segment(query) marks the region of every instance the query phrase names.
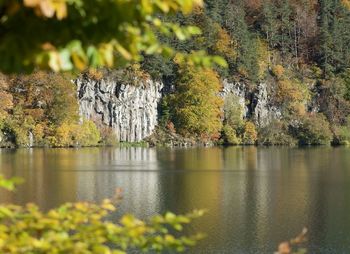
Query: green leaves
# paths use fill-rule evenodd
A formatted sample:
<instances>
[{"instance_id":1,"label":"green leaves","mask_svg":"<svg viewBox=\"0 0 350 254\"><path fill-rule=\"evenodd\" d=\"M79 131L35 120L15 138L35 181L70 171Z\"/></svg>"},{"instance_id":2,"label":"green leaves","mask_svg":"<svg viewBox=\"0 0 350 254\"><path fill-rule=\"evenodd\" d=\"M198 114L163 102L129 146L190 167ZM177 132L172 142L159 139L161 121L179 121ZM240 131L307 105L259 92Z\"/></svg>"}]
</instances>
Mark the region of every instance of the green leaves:
<instances>
[{"instance_id":1,"label":"green leaves","mask_svg":"<svg viewBox=\"0 0 350 254\"><path fill-rule=\"evenodd\" d=\"M7 179L2 175L0 173L0 188L3 188L7 190L12 191L15 189L16 185L17 185L23 182L23 180L21 178L15 177L8 179Z\"/></svg>"},{"instance_id":2,"label":"green leaves","mask_svg":"<svg viewBox=\"0 0 350 254\"><path fill-rule=\"evenodd\" d=\"M159 215L152 218L147 222L140 220L129 214L122 216L119 224L108 220L117 207L109 199L105 199L100 205L84 202L68 203L44 213L35 204L29 204L25 206L6 205L0 205L0 253L13 254L31 253L35 254L46 253L52 253L121 254L125 253L130 249L144 251L154 251L171 250L182 251L195 243L204 236L200 235L178 237L171 234L172 230L182 231L184 224L188 224L194 219L202 216L203 211L195 211L191 214L178 216L169 212L163 216ZM20 182L19 178L6 179L0 174L0 186L9 190L13 190L16 183Z\"/></svg>"},{"instance_id":3,"label":"green leaves","mask_svg":"<svg viewBox=\"0 0 350 254\"><path fill-rule=\"evenodd\" d=\"M164 216L157 216L153 218L148 222L139 220L132 215L124 215L120 220L120 224L108 220L115 209L115 207L110 200L104 200L101 205L92 204L84 202L74 203L68 203L61 206L46 213L42 212L37 206L31 204L23 207L17 206L0 206L0 253L15 253L19 254L30 253L36 254L43 253L102 253L104 254L109 253L118 254L125 253L131 249L145 252L148 251L155 251L170 250L183 251L188 247L193 245L203 236L197 235L187 237L183 236L178 237L170 233L174 227L182 227L182 224L189 224L193 219L198 217L198 212L184 216L178 216L174 214L168 213Z\"/></svg>"},{"instance_id":4,"label":"green leaves","mask_svg":"<svg viewBox=\"0 0 350 254\"><path fill-rule=\"evenodd\" d=\"M193 26L181 26L176 23L162 21L157 17L161 14L170 15L180 12L186 14L192 11L194 7L203 5L201 0L148 0L126 1L122 0L110 1L52 0L27 0L20 4L15 1L8 1L14 11L8 11L0 24L0 29L7 32L0 39L0 54L2 58L0 65L0 71L15 72L26 70L30 71L37 67L50 69L56 72L75 70L81 71L89 67L97 67L101 66L114 67L124 66L142 60L142 55L160 54L169 57L174 57L176 52L157 38L161 34L171 37L175 36L177 40L183 41L200 34L200 28ZM207 66L217 64L224 66L224 60L217 57L213 58L201 53L197 57L204 59L189 60L195 64ZM4 7L5 3L0 3L0 7Z\"/></svg>"}]
</instances>

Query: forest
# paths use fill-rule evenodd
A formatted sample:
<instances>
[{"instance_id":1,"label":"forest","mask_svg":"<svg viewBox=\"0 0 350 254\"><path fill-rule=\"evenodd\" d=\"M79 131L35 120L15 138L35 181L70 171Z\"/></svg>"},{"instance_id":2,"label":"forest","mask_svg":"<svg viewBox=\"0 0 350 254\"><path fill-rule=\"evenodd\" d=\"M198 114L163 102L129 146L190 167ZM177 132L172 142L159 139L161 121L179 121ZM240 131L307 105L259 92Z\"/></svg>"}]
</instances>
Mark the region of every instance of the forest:
<instances>
[{"instance_id":1,"label":"forest","mask_svg":"<svg viewBox=\"0 0 350 254\"><path fill-rule=\"evenodd\" d=\"M350 143L350 50L348 46L350 42L350 21L349 2L337 0L218 0L207 0L203 7L196 7L191 14L178 13L174 15L158 15L163 22L172 22L186 26L199 27L202 32L187 41L179 30L177 36L167 36L157 32L160 42L180 52L195 52L222 57L215 60L221 64L211 68L208 59L200 60L204 68L195 67L196 56L190 61L184 61L183 55L177 54L172 57L144 54L137 68L132 65L126 68L149 74L151 78L171 85L175 89L163 96L159 110L159 124L156 135L159 140L174 132L178 136L201 142L212 142L216 144L232 144L293 145L346 144ZM64 73L50 73L41 71L30 74L2 75L0 79L0 145L5 146L28 144L30 138L38 146L87 146L110 143L111 136L108 130L97 128L93 121L80 119L78 109L75 86L72 82L72 74ZM224 100L219 95L223 86L223 81L243 83L250 94L262 83L266 84L271 104L279 110L280 116L265 126L260 126L253 115L244 115L242 107L234 96ZM94 79L103 79L103 72L98 69L85 70ZM246 104L253 103L247 97Z\"/></svg>"},{"instance_id":2,"label":"forest","mask_svg":"<svg viewBox=\"0 0 350 254\"><path fill-rule=\"evenodd\" d=\"M285 235L305 226L301 234L280 244L276 253L307 253L306 248L324 247L315 251L344 250L347 231L346 208L348 148L284 149L259 149L253 145L350 145L350 0L117 0L0 0L0 148L35 147L81 147L115 145L118 140L111 124L103 125L96 119L82 116L80 100L79 79L90 83L94 89L108 97L117 97L121 86L131 86L136 90L150 80L162 87L157 106L157 124L152 135L143 140L151 145L176 144L211 145L248 145L252 147L198 147L194 149L103 148L75 149L1 149L0 189L5 202L0 204L0 253L112 253L116 254L140 252L163 253L187 251L205 237L191 222L205 215L204 229L210 232L199 251L232 252L231 240L244 240L238 246L239 253L253 246L257 251L277 245ZM114 217L123 196L119 183L126 184L126 204L133 208L132 213ZM177 209L203 205L212 208L178 215L163 209L172 209L172 202ZM99 89L111 73L117 84L115 90ZM132 214L150 208L151 214L164 213L145 219ZM111 199L96 200L107 192ZM146 111L148 106L130 101ZM50 206L43 207L47 195ZM92 92L87 100L93 100L96 95ZM22 188L22 175L27 182ZM131 120L135 111L129 110ZM107 101L108 110L114 107ZM310 226L310 245L307 235Z\"/></svg>"}]
</instances>

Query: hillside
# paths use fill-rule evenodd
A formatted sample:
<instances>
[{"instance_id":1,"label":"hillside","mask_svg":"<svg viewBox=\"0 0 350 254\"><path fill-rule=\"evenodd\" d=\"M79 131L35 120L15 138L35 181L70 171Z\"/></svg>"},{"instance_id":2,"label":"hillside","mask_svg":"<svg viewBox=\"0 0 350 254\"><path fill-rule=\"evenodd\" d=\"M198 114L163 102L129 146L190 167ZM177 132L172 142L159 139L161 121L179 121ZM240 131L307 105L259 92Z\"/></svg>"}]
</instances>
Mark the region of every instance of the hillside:
<instances>
[{"instance_id":1,"label":"hillside","mask_svg":"<svg viewBox=\"0 0 350 254\"><path fill-rule=\"evenodd\" d=\"M155 130L151 138L153 143L167 142L171 139L232 144L264 144L268 145L315 144L348 144L350 140L350 48L350 13L347 7L348 1L326 0L315 1L293 0L267 1L251 0L247 1L211 0L206 2L204 8L197 8L192 14L162 17L164 22L170 21L185 25L197 25L203 32L187 42L159 35L161 41L180 51L202 50L212 55L218 55L224 58L228 64L228 68L200 69L190 65L184 65L180 55L170 59L159 56L145 56L141 63L114 74L113 89L104 91L101 82L112 79L102 70L89 70L85 83L94 79L102 91L91 89L89 97L96 98L94 92L105 94L109 99L121 85L142 87L144 83L156 84L164 88L155 95L157 101L129 98L133 93L125 93L125 103L109 112L112 120L100 119L85 110L94 110L99 114L93 99L88 99L82 108L82 92L65 75L38 73L29 76L1 77L0 89L1 100L0 105L0 146L37 144L35 145L65 146L107 144L117 141L137 141ZM144 102L146 109L151 102L151 110L139 110ZM79 121L79 114L91 119ZM139 95L140 90L130 89ZM107 113L109 105L103 104ZM134 101L141 105L136 107Z\"/></svg>"}]
</instances>

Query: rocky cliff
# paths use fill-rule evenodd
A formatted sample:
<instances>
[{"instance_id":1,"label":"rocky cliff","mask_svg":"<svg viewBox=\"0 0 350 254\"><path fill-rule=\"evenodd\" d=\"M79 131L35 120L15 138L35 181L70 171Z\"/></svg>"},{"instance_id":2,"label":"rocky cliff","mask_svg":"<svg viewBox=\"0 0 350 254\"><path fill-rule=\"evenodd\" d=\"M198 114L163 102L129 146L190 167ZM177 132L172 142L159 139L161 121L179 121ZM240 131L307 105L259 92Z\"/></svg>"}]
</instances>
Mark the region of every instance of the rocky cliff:
<instances>
[{"instance_id":1,"label":"rocky cliff","mask_svg":"<svg viewBox=\"0 0 350 254\"><path fill-rule=\"evenodd\" d=\"M75 81L77 87L80 111L80 115L85 118L94 120L98 126L107 126L111 128L116 136L118 141L135 142L141 141L152 134L158 122L158 104L164 92L170 89L163 89L164 86L162 82L156 82L149 78L141 80L135 80L131 83L122 82L118 79L112 78L104 78L100 80L91 79L86 76L83 76ZM233 97L231 95L235 95L243 110L243 118L251 119L259 127L266 127L272 120L282 118L282 110L272 103L271 92L268 90L269 86L266 82L262 82L256 85L254 89L249 89L247 84L243 82L230 82L223 80L223 89L220 95L225 100Z\"/></svg>"},{"instance_id":2,"label":"rocky cliff","mask_svg":"<svg viewBox=\"0 0 350 254\"><path fill-rule=\"evenodd\" d=\"M258 127L263 127L269 124L272 120L276 119L280 119L282 116L281 109L275 106L271 102L271 95L268 90L268 86L267 83L259 83L252 92L244 82L229 82L225 79L223 82L223 90L221 94L224 100L232 97L228 95L232 94L236 96L243 110L243 117L252 119Z\"/></svg>"},{"instance_id":3,"label":"rocky cliff","mask_svg":"<svg viewBox=\"0 0 350 254\"><path fill-rule=\"evenodd\" d=\"M85 118L94 120L98 125L111 127L118 141L137 142L152 134L157 122L158 115L157 112L158 103L161 97L161 91L164 85L160 82L157 82L150 79L138 80L132 84L123 83L112 78L104 78L100 80L91 79L86 76L83 76L75 81L77 88L79 103L80 115Z\"/></svg>"}]
</instances>

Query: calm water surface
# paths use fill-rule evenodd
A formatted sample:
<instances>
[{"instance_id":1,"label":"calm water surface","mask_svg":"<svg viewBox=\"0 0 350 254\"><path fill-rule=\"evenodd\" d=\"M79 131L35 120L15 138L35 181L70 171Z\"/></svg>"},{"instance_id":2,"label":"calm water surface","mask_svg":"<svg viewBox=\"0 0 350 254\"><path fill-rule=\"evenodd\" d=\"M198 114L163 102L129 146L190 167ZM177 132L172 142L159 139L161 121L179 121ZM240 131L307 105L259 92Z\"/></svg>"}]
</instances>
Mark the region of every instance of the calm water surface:
<instances>
[{"instance_id":1,"label":"calm water surface","mask_svg":"<svg viewBox=\"0 0 350 254\"><path fill-rule=\"evenodd\" d=\"M115 188L120 187L124 190L124 199L120 207L120 212L131 212L142 218L169 210L179 213L185 213L197 208L209 209L207 215L196 222L191 229L206 233L208 237L189 253L272 253L279 242L289 239L299 233L305 225L310 231L308 246L312 253L350 253L350 148L319 147L315 148L272 148L240 147L220 148L213 148L177 149L129 148L49 149L38 149L0 150L0 172L8 176L16 175L25 178L26 182L14 193L0 192L0 202L11 202L22 204L29 202L36 202L44 209L49 209L64 202L80 200L99 201L114 194Z\"/></svg>"}]
</instances>

